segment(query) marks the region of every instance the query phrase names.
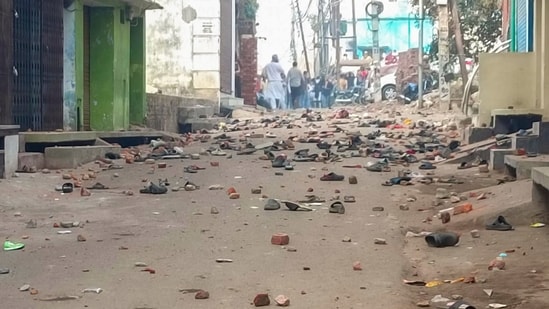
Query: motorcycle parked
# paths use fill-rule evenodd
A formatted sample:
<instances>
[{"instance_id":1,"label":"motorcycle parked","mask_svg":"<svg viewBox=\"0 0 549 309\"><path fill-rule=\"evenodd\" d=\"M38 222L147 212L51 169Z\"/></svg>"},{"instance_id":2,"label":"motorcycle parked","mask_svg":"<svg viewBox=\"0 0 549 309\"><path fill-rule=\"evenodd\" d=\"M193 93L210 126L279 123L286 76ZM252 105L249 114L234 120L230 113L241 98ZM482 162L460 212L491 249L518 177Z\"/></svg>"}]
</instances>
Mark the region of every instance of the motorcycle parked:
<instances>
[{"instance_id":1,"label":"motorcycle parked","mask_svg":"<svg viewBox=\"0 0 549 309\"><path fill-rule=\"evenodd\" d=\"M411 83L411 82L406 85L402 91L401 95L398 96L404 100L405 104L408 104L414 101L418 100L419 94L419 87L417 83ZM426 75L423 81L423 94L427 94L438 88L438 78L435 73L431 73Z\"/></svg>"},{"instance_id":2,"label":"motorcycle parked","mask_svg":"<svg viewBox=\"0 0 549 309\"><path fill-rule=\"evenodd\" d=\"M335 94L335 102L338 103L349 104L353 103L362 104L366 104L368 100L369 95L369 91L362 85L356 85L352 89L343 91L337 91Z\"/></svg>"}]
</instances>

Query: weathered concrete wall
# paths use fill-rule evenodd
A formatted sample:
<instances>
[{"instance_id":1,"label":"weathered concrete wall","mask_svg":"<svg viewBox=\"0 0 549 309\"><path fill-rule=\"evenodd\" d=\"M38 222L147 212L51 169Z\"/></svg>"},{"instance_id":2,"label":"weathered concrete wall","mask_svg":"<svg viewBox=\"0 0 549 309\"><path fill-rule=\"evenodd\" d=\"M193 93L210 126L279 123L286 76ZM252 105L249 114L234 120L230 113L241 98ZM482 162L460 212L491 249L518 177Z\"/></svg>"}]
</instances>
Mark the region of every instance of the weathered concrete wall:
<instances>
[{"instance_id":1,"label":"weathered concrete wall","mask_svg":"<svg viewBox=\"0 0 549 309\"><path fill-rule=\"evenodd\" d=\"M165 9L148 12L147 17L147 85L156 88L164 94L179 96L192 96L209 99L217 99L220 87L219 25L220 19L220 5L219 0L184 0L180 1L166 0L156 0ZM184 21L184 11L195 12L195 19L189 22Z\"/></svg>"},{"instance_id":2,"label":"weathered concrete wall","mask_svg":"<svg viewBox=\"0 0 549 309\"><path fill-rule=\"evenodd\" d=\"M476 125L489 124L491 119L491 114L493 110L502 109L507 109L510 105L515 110L530 110L535 109L536 101L536 59L534 53L502 53L500 54L480 54L480 61L479 77L480 95L480 103L478 119Z\"/></svg>"},{"instance_id":3,"label":"weathered concrete wall","mask_svg":"<svg viewBox=\"0 0 549 309\"><path fill-rule=\"evenodd\" d=\"M94 161L97 157L103 158L107 152L120 153L121 146L110 146L78 146L46 147L44 155L46 168L53 169L58 169L75 168L82 164L85 164Z\"/></svg>"},{"instance_id":4,"label":"weathered concrete wall","mask_svg":"<svg viewBox=\"0 0 549 309\"><path fill-rule=\"evenodd\" d=\"M76 2L71 5L70 10L63 10L63 26L64 30L63 37L64 43L63 72L63 127L65 131L73 131L77 130L77 91L76 87L77 83L76 79L77 75L77 59L76 55L77 47L76 43L77 39L77 33L76 29L78 17L81 13L77 11L83 9L79 6L79 2Z\"/></svg>"},{"instance_id":5,"label":"weathered concrete wall","mask_svg":"<svg viewBox=\"0 0 549 309\"><path fill-rule=\"evenodd\" d=\"M3 154L4 158L4 178L10 178L16 171L18 167L19 138L19 135L10 135L4 137L4 150Z\"/></svg>"},{"instance_id":6,"label":"weathered concrete wall","mask_svg":"<svg viewBox=\"0 0 549 309\"><path fill-rule=\"evenodd\" d=\"M215 111L217 108L218 102L210 100L204 99L172 96L159 94L147 94L147 104L148 108L147 121L147 127L157 130L172 132L178 132L179 130L178 120L179 108L184 107L188 107L198 105L213 106Z\"/></svg>"}]
</instances>

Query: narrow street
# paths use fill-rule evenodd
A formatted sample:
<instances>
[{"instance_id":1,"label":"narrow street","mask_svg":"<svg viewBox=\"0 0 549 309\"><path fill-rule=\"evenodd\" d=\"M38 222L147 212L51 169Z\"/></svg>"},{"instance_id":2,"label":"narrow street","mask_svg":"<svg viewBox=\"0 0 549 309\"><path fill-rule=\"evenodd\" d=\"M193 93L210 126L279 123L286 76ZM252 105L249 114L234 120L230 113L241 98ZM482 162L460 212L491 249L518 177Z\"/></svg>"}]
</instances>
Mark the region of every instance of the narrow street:
<instances>
[{"instance_id":1,"label":"narrow street","mask_svg":"<svg viewBox=\"0 0 549 309\"><path fill-rule=\"evenodd\" d=\"M468 233L474 226L484 226L472 218L486 213L485 209L453 217L456 225L446 227L462 234L462 240L456 248L429 248L422 237L405 238L406 232L435 231L443 227L435 215L442 207L432 207L436 185L380 186L405 167L392 165L391 172L374 173L362 168L343 168L377 161L370 157L343 158L341 162L294 162L294 170L272 168L270 161L258 159L264 152L237 156L236 151L226 150L233 157L201 155L199 160L159 160L155 164L114 162L123 169L101 170L96 162L75 170L29 174L1 182L2 208L0 234L12 241L25 243L25 249L0 253L0 267L11 271L0 276L0 291L4 308L252 308L255 294L268 293L272 307L278 294L286 296L293 308L416 308L418 302L431 300L436 295L459 295L479 308L495 303L507 304L509 308L547 308L543 294L547 260L540 258L549 253L546 229L530 229L527 222L510 232L480 231L481 237L474 240ZM277 138L247 138L246 142L256 145L286 140L288 136L303 136L314 129L305 126L318 125L317 132L334 130L334 121L306 122L297 114L281 117L295 126L291 129L271 127L225 133L238 140L246 134L273 133ZM497 175L480 178L475 169L456 172L455 165L441 165L434 173L440 177L456 176L467 180L448 189L463 192L495 185ZM491 189L488 203L519 203L529 197L528 183L514 182ZM99 182L110 189L90 190L92 196L81 196L78 187L73 193L63 194L53 189L64 183L63 174L75 175L78 179L94 170L98 177L83 181L85 188ZM283 202L280 210L263 210L268 198L293 201L303 200L308 193L323 198L327 202L309 205L314 211L289 211ZM431 288L405 285L402 280L451 280L471 274L477 278L477 282L446 284ZM337 126L347 131L360 131L364 137L377 129L357 127L353 119L364 118L365 110L356 109L350 119L342 119ZM487 272L486 266L500 251L515 248L516 253L509 253L507 270ZM139 194L148 181L167 180L171 189L163 195ZM345 214L330 213L328 209L336 196L355 196L356 203L344 202ZM211 146L219 132L203 143L196 141L184 147L186 154L198 153ZM296 150L309 148L311 153L322 153L315 143L295 143L295 150L281 150L291 159ZM283 246L270 244L274 233L288 233L290 244ZM346 176L343 181L321 181L320 177L331 172ZM194 299L197 289L209 292L209 299ZM78 227L54 227L54 223L78 222ZM230 199L226 191L233 186L240 199ZM196 173L184 173L184 167L204 167ZM199 187L195 191L184 190L187 181ZM384 142L395 147L402 143L396 138ZM383 130L390 133L409 133L409 129ZM486 297L482 289L494 289L492 298ZM346 133L324 139L331 143ZM349 184L349 176L356 176L358 184ZM36 220L36 228L28 228L29 220ZM25 284L30 285L30 291L18 291ZM167 162L167 168L157 168L159 162ZM99 294L83 290L102 288ZM417 162L408 168L417 172ZM252 190L261 188L261 194L252 194ZM322 116L332 115L334 110L324 112ZM361 270L353 270L359 261ZM225 264L216 259L229 259ZM209 190L217 185L223 189Z\"/></svg>"}]
</instances>

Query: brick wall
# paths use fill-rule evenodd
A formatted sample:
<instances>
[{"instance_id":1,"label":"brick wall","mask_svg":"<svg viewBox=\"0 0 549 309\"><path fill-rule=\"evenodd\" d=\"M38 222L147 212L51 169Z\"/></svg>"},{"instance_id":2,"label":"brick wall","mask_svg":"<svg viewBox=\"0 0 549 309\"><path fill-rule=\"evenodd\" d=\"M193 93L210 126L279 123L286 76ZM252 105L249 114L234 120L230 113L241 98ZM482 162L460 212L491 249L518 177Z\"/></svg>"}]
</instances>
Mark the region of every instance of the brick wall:
<instances>
[{"instance_id":1,"label":"brick wall","mask_svg":"<svg viewBox=\"0 0 549 309\"><path fill-rule=\"evenodd\" d=\"M418 48L414 48L407 51L399 53L398 70L397 68L396 77L397 91L401 91L403 86L404 86L409 82L417 83L417 67L419 62L418 58L419 54Z\"/></svg>"},{"instance_id":2,"label":"brick wall","mask_svg":"<svg viewBox=\"0 0 549 309\"><path fill-rule=\"evenodd\" d=\"M240 41L240 49L239 53L240 67L240 72L242 87L242 96L245 105L256 105L256 95L255 90L257 74L257 38L250 35L242 35Z\"/></svg>"}]
</instances>

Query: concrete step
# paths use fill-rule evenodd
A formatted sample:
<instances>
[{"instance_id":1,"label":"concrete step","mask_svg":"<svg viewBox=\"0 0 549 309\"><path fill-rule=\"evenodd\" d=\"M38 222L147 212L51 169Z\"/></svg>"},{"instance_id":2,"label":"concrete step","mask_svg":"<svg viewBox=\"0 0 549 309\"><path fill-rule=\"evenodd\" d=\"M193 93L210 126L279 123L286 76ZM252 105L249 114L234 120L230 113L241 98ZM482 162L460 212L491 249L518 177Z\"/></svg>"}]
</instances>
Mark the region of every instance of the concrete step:
<instances>
[{"instance_id":1,"label":"concrete step","mask_svg":"<svg viewBox=\"0 0 549 309\"><path fill-rule=\"evenodd\" d=\"M208 118L213 116L215 112L214 106L198 105L192 106L184 106L178 108L178 123L182 124L192 119L201 119Z\"/></svg>"},{"instance_id":2,"label":"concrete step","mask_svg":"<svg viewBox=\"0 0 549 309\"><path fill-rule=\"evenodd\" d=\"M179 123L180 133L184 133L195 132L201 130L213 130L215 126L221 122L226 122L226 118L200 118L198 119L189 119L183 123Z\"/></svg>"},{"instance_id":3,"label":"concrete step","mask_svg":"<svg viewBox=\"0 0 549 309\"><path fill-rule=\"evenodd\" d=\"M18 170L22 170L24 166L30 167L34 167L38 170L45 168L45 158L43 153L35 152L24 152L18 154Z\"/></svg>"},{"instance_id":4,"label":"concrete step","mask_svg":"<svg viewBox=\"0 0 549 309\"><path fill-rule=\"evenodd\" d=\"M504 171L505 169L505 156L507 155L511 155L515 153L515 150L511 149L491 149L490 152L490 158L489 163L493 170L500 171Z\"/></svg>"},{"instance_id":5,"label":"concrete step","mask_svg":"<svg viewBox=\"0 0 549 309\"><path fill-rule=\"evenodd\" d=\"M538 167L549 167L549 155L539 155L536 157L528 157L513 155L507 155L504 157L504 161L506 168L506 173L518 179L527 179L531 177L532 169Z\"/></svg>"},{"instance_id":6,"label":"concrete step","mask_svg":"<svg viewBox=\"0 0 549 309\"><path fill-rule=\"evenodd\" d=\"M75 168L80 165L92 162L98 157L104 157L106 153L110 152L119 154L121 150L121 146L107 145L95 145L91 146L71 146L51 147L47 147L44 154L45 162L45 167L51 169L60 169Z\"/></svg>"}]
</instances>

